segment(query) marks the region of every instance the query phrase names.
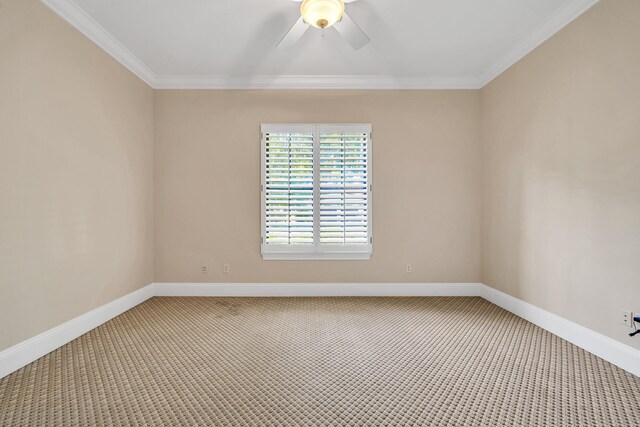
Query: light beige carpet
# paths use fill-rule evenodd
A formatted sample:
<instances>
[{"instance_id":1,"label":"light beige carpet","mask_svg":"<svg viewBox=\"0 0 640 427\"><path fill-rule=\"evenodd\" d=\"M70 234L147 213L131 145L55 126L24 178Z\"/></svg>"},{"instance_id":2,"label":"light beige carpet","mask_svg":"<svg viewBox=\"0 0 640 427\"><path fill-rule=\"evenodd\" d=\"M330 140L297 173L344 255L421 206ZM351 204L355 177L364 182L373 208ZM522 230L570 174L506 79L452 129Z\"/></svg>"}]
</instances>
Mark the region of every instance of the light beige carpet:
<instances>
[{"instance_id":1,"label":"light beige carpet","mask_svg":"<svg viewBox=\"0 0 640 427\"><path fill-rule=\"evenodd\" d=\"M384 425L393 426L538 426L640 426L640 379L479 298L153 298L20 370L0 380L0 426L37 425L168 425L333 426Z\"/></svg>"}]
</instances>

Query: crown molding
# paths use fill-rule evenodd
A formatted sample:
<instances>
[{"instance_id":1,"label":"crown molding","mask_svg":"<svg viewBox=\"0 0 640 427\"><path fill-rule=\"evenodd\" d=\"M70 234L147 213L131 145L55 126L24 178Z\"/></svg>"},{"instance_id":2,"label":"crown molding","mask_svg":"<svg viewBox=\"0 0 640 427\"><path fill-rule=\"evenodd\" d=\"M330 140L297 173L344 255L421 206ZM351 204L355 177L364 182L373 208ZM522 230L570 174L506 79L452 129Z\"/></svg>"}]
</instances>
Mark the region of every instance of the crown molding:
<instances>
[{"instance_id":1,"label":"crown molding","mask_svg":"<svg viewBox=\"0 0 640 427\"><path fill-rule=\"evenodd\" d=\"M476 89L480 87L478 79L474 76L427 78L408 78L388 76L342 75L288 75L274 76L264 75L262 76L238 77L214 76L157 76L154 83L153 87L159 89Z\"/></svg>"},{"instance_id":2,"label":"crown molding","mask_svg":"<svg viewBox=\"0 0 640 427\"><path fill-rule=\"evenodd\" d=\"M543 43L589 9L596 4L600 0L572 0L566 4L555 13L552 18L548 20L514 48L498 58L487 70L483 75L478 78L481 87L484 87Z\"/></svg>"},{"instance_id":3,"label":"crown molding","mask_svg":"<svg viewBox=\"0 0 640 427\"><path fill-rule=\"evenodd\" d=\"M485 86L599 1L600 0L572 0L566 4L532 34L497 60L481 75L452 76L444 77L410 77L347 75L308 75L250 76L246 77L214 75L210 76L166 75L157 75L142 61L71 0L40 0L47 6L154 89L479 89Z\"/></svg>"},{"instance_id":4,"label":"crown molding","mask_svg":"<svg viewBox=\"0 0 640 427\"><path fill-rule=\"evenodd\" d=\"M134 74L150 86L154 87L155 76L153 72L137 57L107 31L89 15L71 0L41 0L44 4L88 38Z\"/></svg>"}]
</instances>

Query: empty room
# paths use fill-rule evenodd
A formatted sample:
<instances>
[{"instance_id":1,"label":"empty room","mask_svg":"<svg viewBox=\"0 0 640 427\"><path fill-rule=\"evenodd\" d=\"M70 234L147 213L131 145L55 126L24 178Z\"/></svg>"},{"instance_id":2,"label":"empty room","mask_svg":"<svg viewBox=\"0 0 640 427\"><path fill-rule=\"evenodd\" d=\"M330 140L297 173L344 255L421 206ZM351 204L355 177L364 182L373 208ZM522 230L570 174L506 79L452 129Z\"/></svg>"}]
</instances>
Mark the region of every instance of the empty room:
<instances>
[{"instance_id":1,"label":"empty room","mask_svg":"<svg viewBox=\"0 0 640 427\"><path fill-rule=\"evenodd\" d=\"M0 426L640 426L640 0L0 0Z\"/></svg>"}]
</instances>

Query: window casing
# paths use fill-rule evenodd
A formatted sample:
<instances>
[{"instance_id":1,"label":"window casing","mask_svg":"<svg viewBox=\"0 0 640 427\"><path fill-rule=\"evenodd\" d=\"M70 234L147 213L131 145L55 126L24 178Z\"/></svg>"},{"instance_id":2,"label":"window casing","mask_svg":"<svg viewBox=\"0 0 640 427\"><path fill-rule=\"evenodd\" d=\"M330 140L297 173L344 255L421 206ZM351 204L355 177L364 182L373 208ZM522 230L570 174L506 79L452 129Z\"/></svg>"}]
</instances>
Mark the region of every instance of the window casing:
<instances>
[{"instance_id":1,"label":"window casing","mask_svg":"<svg viewBox=\"0 0 640 427\"><path fill-rule=\"evenodd\" d=\"M371 165L371 124L263 124L261 131L261 219L261 252L264 260L365 260L370 258L372 251L371 209L372 204Z\"/></svg>"}]
</instances>

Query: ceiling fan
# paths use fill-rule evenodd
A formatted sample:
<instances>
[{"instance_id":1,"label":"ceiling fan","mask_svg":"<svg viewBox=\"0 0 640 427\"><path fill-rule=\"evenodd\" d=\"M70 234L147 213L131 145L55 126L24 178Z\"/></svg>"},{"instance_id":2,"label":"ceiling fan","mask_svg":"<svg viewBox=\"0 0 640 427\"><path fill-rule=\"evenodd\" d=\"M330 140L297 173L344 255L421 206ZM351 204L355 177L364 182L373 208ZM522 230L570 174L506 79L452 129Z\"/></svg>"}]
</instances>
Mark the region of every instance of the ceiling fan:
<instances>
[{"instance_id":1,"label":"ceiling fan","mask_svg":"<svg viewBox=\"0 0 640 427\"><path fill-rule=\"evenodd\" d=\"M295 44L307 30L311 26L322 29L333 27L357 50L368 43L370 39L351 18L345 11L345 3L351 3L358 0L292 0L297 2L301 2L300 12L301 16L277 45L278 48L288 48Z\"/></svg>"}]
</instances>

